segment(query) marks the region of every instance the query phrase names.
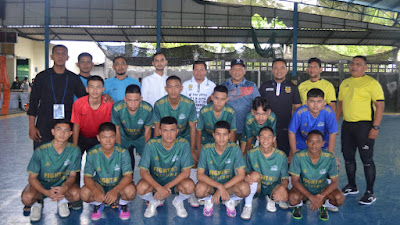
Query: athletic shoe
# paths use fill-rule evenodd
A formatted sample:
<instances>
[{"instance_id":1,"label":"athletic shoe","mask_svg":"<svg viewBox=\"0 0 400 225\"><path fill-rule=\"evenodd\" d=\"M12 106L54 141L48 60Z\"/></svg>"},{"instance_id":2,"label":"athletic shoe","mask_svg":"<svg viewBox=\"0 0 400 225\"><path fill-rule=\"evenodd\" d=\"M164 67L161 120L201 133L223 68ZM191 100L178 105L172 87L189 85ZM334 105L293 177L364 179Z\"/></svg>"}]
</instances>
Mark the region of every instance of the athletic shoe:
<instances>
[{"instance_id":1,"label":"athletic shoe","mask_svg":"<svg viewBox=\"0 0 400 225\"><path fill-rule=\"evenodd\" d=\"M213 202L210 200L205 200L204 202L203 215L208 217L212 215L213 213Z\"/></svg>"},{"instance_id":2,"label":"athletic shoe","mask_svg":"<svg viewBox=\"0 0 400 225\"><path fill-rule=\"evenodd\" d=\"M31 206L28 206L24 205L23 212L24 217L25 216L29 216L31 211Z\"/></svg>"},{"instance_id":3,"label":"athletic shoe","mask_svg":"<svg viewBox=\"0 0 400 225\"><path fill-rule=\"evenodd\" d=\"M288 209L289 207L288 203L283 201L278 201L278 204L281 209Z\"/></svg>"},{"instance_id":4,"label":"athletic shoe","mask_svg":"<svg viewBox=\"0 0 400 225\"><path fill-rule=\"evenodd\" d=\"M187 217L188 215L186 209L184 207L183 201L178 201L177 202L176 197L175 197L172 202L173 206L176 208L177 216L183 218Z\"/></svg>"},{"instance_id":5,"label":"athletic shoe","mask_svg":"<svg viewBox=\"0 0 400 225\"><path fill-rule=\"evenodd\" d=\"M296 207L293 209L292 216L294 219L300 219L302 218L302 214L301 210L302 208L303 207L299 206L297 207Z\"/></svg>"},{"instance_id":6,"label":"athletic shoe","mask_svg":"<svg viewBox=\"0 0 400 225\"><path fill-rule=\"evenodd\" d=\"M200 204L198 200L195 196L194 194L190 196L188 200L189 203L191 207L197 207L195 208L199 207Z\"/></svg>"},{"instance_id":7,"label":"athletic shoe","mask_svg":"<svg viewBox=\"0 0 400 225\"><path fill-rule=\"evenodd\" d=\"M73 209L74 210L80 210L82 207L82 200L81 200L74 202L70 202L68 203L68 207Z\"/></svg>"},{"instance_id":8,"label":"athletic shoe","mask_svg":"<svg viewBox=\"0 0 400 225\"><path fill-rule=\"evenodd\" d=\"M144 217L149 218L150 218L156 215L157 214L157 210L156 210L159 205L161 201L156 200L154 201L149 203L149 204L146 210L145 209Z\"/></svg>"},{"instance_id":9,"label":"athletic shoe","mask_svg":"<svg viewBox=\"0 0 400 225\"><path fill-rule=\"evenodd\" d=\"M34 222L39 221L41 218L42 204L38 204L40 205L32 206L31 209L30 216L30 220Z\"/></svg>"},{"instance_id":10,"label":"athletic shoe","mask_svg":"<svg viewBox=\"0 0 400 225\"><path fill-rule=\"evenodd\" d=\"M376 201L376 198L371 191L366 191L364 195L359 201L360 204L369 205Z\"/></svg>"},{"instance_id":11,"label":"athletic shoe","mask_svg":"<svg viewBox=\"0 0 400 225\"><path fill-rule=\"evenodd\" d=\"M245 206L244 205L243 210L241 214L241 218L245 220L249 220L251 217L252 210L252 206Z\"/></svg>"},{"instance_id":12,"label":"athletic shoe","mask_svg":"<svg viewBox=\"0 0 400 225\"><path fill-rule=\"evenodd\" d=\"M97 221L95 220L99 220L100 219L105 206L103 202L101 205L95 205L93 209L93 212L91 214L91 219Z\"/></svg>"},{"instance_id":13,"label":"athletic shoe","mask_svg":"<svg viewBox=\"0 0 400 225\"><path fill-rule=\"evenodd\" d=\"M158 201L161 203L159 203L158 207L163 206L164 200ZM149 205L149 201L146 200L145 203L147 206Z\"/></svg>"},{"instance_id":14,"label":"athletic shoe","mask_svg":"<svg viewBox=\"0 0 400 225\"><path fill-rule=\"evenodd\" d=\"M69 216L70 215L70 211L68 207L68 203L61 203L59 200L57 203L59 216L64 218Z\"/></svg>"},{"instance_id":15,"label":"athletic shoe","mask_svg":"<svg viewBox=\"0 0 400 225\"><path fill-rule=\"evenodd\" d=\"M269 196L266 196L266 202L267 202L266 206L266 210L270 212L276 212L277 208L276 210L275 202L270 199Z\"/></svg>"},{"instance_id":16,"label":"athletic shoe","mask_svg":"<svg viewBox=\"0 0 400 225\"><path fill-rule=\"evenodd\" d=\"M342 190L342 192L345 196L349 194L351 195L354 194L358 194L359 192L359 190L355 187L353 187L348 184L343 188L342 188L341 192Z\"/></svg>"},{"instance_id":17,"label":"athletic shoe","mask_svg":"<svg viewBox=\"0 0 400 225\"><path fill-rule=\"evenodd\" d=\"M229 200L225 202L226 210L226 214L230 217L235 217L236 215L236 211L235 206L236 204L234 200Z\"/></svg>"},{"instance_id":18,"label":"athletic shoe","mask_svg":"<svg viewBox=\"0 0 400 225\"><path fill-rule=\"evenodd\" d=\"M120 219L123 220L128 220L130 217L130 213L128 209L127 205L121 205L119 204Z\"/></svg>"},{"instance_id":19,"label":"athletic shoe","mask_svg":"<svg viewBox=\"0 0 400 225\"><path fill-rule=\"evenodd\" d=\"M325 221L329 220L329 215L326 208L324 207L322 207L318 210L320 210L319 218L324 221Z\"/></svg>"},{"instance_id":20,"label":"athletic shoe","mask_svg":"<svg viewBox=\"0 0 400 225\"><path fill-rule=\"evenodd\" d=\"M199 205L203 205L204 207L205 203L205 200L199 200Z\"/></svg>"},{"instance_id":21,"label":"athletic shoe","mask_svg":"<svg viewBox=\"0 0 400 225\"><path fill-rule=\"evenodd\" d=\"M338 212L339 211L338 207L332 205L331 207L326 207L326 209L332 212Z\"/></svg>"}]
</instances>

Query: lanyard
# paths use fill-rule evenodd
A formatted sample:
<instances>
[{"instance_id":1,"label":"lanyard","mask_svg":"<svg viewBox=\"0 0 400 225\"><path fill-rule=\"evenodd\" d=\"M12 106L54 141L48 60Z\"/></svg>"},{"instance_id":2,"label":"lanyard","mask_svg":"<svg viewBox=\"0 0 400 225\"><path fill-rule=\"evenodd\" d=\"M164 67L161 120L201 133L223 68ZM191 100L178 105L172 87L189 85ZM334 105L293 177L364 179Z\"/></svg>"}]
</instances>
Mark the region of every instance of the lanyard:
<instances>
[{"instance_id":1,"label":"lanyard","mask_svg":"<svg viewBox=\"0 0 400 225\"><path fill-rule=\"evenodd\" d=\"M52 75L51 76L51 86L53 95L55 104L57 104L57 102L54 89ZM64 99L65 97L68 84L68 74L66 77L66 82L65 86L64 93L61 104L64 104Z\"/></svg>"},{"instance_id":2,"label":"lanyard","mask_svg":"<svg viewBox=\"0 0 400 225\"><path fill-rule=\"evenodd\" d=\"M280 96L281 87L281 83L277 83L276 92L276 96Z\"/></svg>"}]
</instances>

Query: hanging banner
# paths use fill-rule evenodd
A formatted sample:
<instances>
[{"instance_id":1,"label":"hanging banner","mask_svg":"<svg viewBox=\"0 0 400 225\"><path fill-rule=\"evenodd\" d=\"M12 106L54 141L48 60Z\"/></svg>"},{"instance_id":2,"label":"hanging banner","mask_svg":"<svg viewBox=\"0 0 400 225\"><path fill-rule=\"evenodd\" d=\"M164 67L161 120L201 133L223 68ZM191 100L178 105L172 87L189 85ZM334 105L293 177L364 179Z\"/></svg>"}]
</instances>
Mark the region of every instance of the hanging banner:
<instances>
[{"instance_id":1,"label":"hanging banner","mask_svg":"<svg viewBox=\"0 0 400 225\"><path fill-rule=\"evenodd\" d=\"M0 85L2 86L3 94L1 97L1 91L0 94L0 98L2 97L3 102L1 110L1 115L8 115L9 106L10 100L10 85L8 77L7 69L6 64L6 57L4 56L0 56Z\"/></svg>"}]
</instances>

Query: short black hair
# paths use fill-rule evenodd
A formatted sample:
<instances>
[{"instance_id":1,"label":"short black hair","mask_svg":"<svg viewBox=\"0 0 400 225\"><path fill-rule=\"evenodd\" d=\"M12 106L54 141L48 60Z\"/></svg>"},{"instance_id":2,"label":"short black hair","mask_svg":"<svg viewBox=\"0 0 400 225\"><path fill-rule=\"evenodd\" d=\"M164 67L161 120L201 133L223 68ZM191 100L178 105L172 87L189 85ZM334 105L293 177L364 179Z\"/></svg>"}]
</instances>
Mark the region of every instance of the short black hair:
<instances>
[{"instance_id":1,"label":"short black hair","mask_svg":"<svg viewBox=\"0 0 400 225\"><path fill-rule=\"evenodd\" d=\"M274 59L272 63L272 65L273 67L275 63L278 62L283 62L287 68L287 61L285 59L281 58L276 58L278 59Z\"/></svg>"},{"instance_id":2,"label":"short black hair","mask_svg":"<svg viewBox=\"0 0 400 225\"><path fill-rule=\"evenodd\" d=\"M267 99L263 97L258 96L258 97L255 98L252 103L252 109L256 111L257 111L258 107L262 107L263 111L265 111L265 112L270 109L271 109L271 107Z\"/></svg>"},{"instance_id":3,"label":"short black hair","mask_svg":"<svg viewBox=\"0 0 400 225\"><path fill-rule=\"evenodd\" d=\"M324 100L324 93L321 89L315 88L310 89L307 93L307 99L309 99L311 97L322 97Z\"/></svg>"},{"instance_id":4,"label":"short black hair","mask_svg":"<svg viewBox=\"0 0 400 225\"><path fill-rule=\"evenodd\" d=\"M319 66L320 68L321 66L321 60L319 58L313 57L309 59L308 62L308 67L311 63L316 62Z\"/></svg>"},{"instance_id":5,"label":"short black hair","mask_svg":"<svg viewBox=\"0 0 400 225\"><path fill-rule=\"evenodd\" d=\"M113 64L114 64L116 60L122 58L120 59L124 59L125 63L127 63L127 59L123 56L118 56L113 59Z\"/></svg>"},{"instance_id":6,"label":"short black hair","mask_svg":"<svg viewBox=\"0 0 400 225\"><path fill-rule=\"evenodd\" d=\"M366 57L361 55L356 55L358 56L354 56L353 59L358 58L362 59L366 65L367 63L367 58Z\"/></svg>"},{"instance_id":7,"label":"short black hair","mask_svg":"<svg viewBox=\"0 0 400 225\"><path fill-rule=\"evenodd\" d=\"M174 75L169 76L166 80L166 84L169 80L177 80L181 83L179 84L182 84L181 80L178 76Z\"/></svg>"},{"instance_id":8,"label":"short black hair","mask_svg":"<svg viewBox=\"0 0 400 225\"><path fill-rule=\"evenodd\" d=\"M104 82L103 78L97 75L92 75L94 76L90 76L87 81L87 83L88 85L90 81L101 81L103 86L104 86Z\"/></svg>"},{"instance_id":9,"label":"short black hair","mask_svg":"<svg viewBox=\"0 0 400 225\"><path fill-rule=\"evenodd\" d=\"M62 48L66 49L66 50L68 54L68 48L64 45L58 44L60 45L57 45L53 46L52 50L52 54L53 54L56 48Z\"/></svg>"},{"instance_id":10,"label":"short black hair","mask_svg":"<svg viewBox=\"0 0 400 225\"><path fill-rule=\"evenodd\" d=\"M307 135L307 141L309 137L314 134L320 135L322 138L323 140L323 134L318 130L314 130L310 131Z\"/></svg>"},{"instance_id":11,"label":"short black hair","mask_svg":"<svg viewBox=\"0 0 400 225\"><path fill-rule=\"evenodd\" d=\"M90 57L91 61L93 60L93 56L91 54L87 52L84 52L78 55L78 63L82 57Z\"/></svg>"},{"instance_id":12,"label":"short black hair","mask_svg":"<svg viewBox=\"0 0 400 225\"><path fill-rule=\"evenodd\" d=\"M164 52L160 51L156 52L154 55L153 53L152 60L153 62L155 57L155 56L160 55L164 55L165 59L166 58L166 54Z\"/></svg>"},{"instance_id":13,"label":"short black hair","mask_svg":"<svg viewBox=\"0 0 400 225\"><path fill-rule=\"evenodd\" d=\"M172 124L176 124L177 126L177 122L176 118L169 116L165 117L163 117L160 121L160 126L161 128L161 124L171 125Z\"/></svg>"},{"instance_id":14,"label":"short black hair","mask_svg":"<svg viewBox=\"0 0 400 225\"><path fill-rule=\"evenodd\" d=\"M205 70L207 70L207 66L205 62L206 61L195 61L193 64L193 71L195 66L196 65L200 65L198 64L204 65Z\"/></svg>"},{"instance_id":15,"label":"short black hair","mask_svg":"<svg viewBox=\"0 0 400 225\"><path fill-rule=\"evenodd\" d=\"M53 120L53 126L51 127L55 128L56 125L61 124L65 124L69 125L69 126L72 131L72 123L70 121L63 119L55 119L57 120Z\"/></svg>"},{"instance_id":16,"label":"short black hair","mask_svg":"<svg viewBox=\"0 0 400 225\"><path fill-rule=\"evenodd\" d=\"M226 86L222 85L217 85L214 89L213 93L218 92L226 93L228 96L228 90Z\"/></svg>"},{"instance_id":17,"label":"short black hair","mask_svg":"<svg viewBox=\"0 0 400 225\"><path fill-rule=\"evenodd\" d=\"M223 129L227 129L229 134L230 130L230 124L226 121L221 120L221 121L216 122L214 126L214 131L215 133L216 129L220 129L219 128Z\"/></svg>"},{"instance_id":18,"label":"short black hair","mask_svg":"<svg viewBox=\"0 0 400 225\"><path fill-rule=\"evenodd\" d=\"M113 123L109 122L105 122L101 124L98 129L98 134L99 134L104 131L111 131L116 132L116 127Z\"/></svg>"},{"instance_id":19,"label":"short black hair","mask_svg":"<svg viewBox=\"0 0 400 225\"><path fill-rule=\"evenodd\" d=\"M268 130L272 132L270 133L274 134L272 135L275 136L273 129L269 126L266 126L262 127L259 131L258 136L260 136L261 132L264 131Z\"/></svg>"},{"instance_id":20,"label":"short black hair","mask_svg":"<svg viewBox=\"0 0 400 225\"><path fill-rule=\"evenodd\" d=\"M137 94L141 95L141 91L139 86L134 84L127 86L125 93L125 94L132 93L139 93Z\"/></svg>"}]
</instances>

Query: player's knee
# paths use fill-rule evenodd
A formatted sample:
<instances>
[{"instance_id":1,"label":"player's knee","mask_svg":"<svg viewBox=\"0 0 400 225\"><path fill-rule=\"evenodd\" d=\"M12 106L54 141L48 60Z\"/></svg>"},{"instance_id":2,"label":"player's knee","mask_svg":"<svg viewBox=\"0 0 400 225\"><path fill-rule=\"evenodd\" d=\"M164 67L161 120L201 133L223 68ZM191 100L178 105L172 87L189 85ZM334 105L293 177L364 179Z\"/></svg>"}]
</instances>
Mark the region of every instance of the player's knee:
<instances>
[{"instance_id":1,"label":"player's knee","mask_svg":"<svg viewBox=\"0 0 400 225\"><path fill-rule=\"evenodd\" d=\"M249 195L250 193L250 187L248 183L243 181L239 182L239 183L234 186L236 186L235 191L235 195L239 197L243 198Z\"/></svg>"},{"instance_id":2,"label":"player's knee","mask_svg":"<svg viewBox=\"0 0 400 225\"><path fill-rule=\"evenodd\" d=\"M124 196L123 200L127 200L129 201L134 199L136 195L136 189L134 185L132 184L128 185L123 189L123 194L121 194L121 199L123 195Z\"/></svg>"},{"instance_id":3,"label":"player's knee","mask_svg":"<svg viewBox=\"0 0 400 225\"><path fill-rule=\"evenodd\" d=\"M338 192L335 196L336 206L340 206L344 204L345 198L346 197L342 194L344 193Z\"/></svg>"},{"instance_id":4,"label":"player's knee","mask_svg":"<svg viewBox=\"0 0 400 225\"><path fill-rule=\"evenodd\" d=\"M196 197L200 198L204 198L204 197L208 196L207 190L208 186L208 185L202 182L198 182L195 187L195 193Z\"/></svg>"},{"instance_id":5,"label":"player's knee","mask_svg":"<svg viewBox=\"0 0 400 225\"><path fill-rule=\"evenodd\" d=\"M288 198L289 200L290 205L293 206L298 205L301 201L302 200L300 195L296 192L290 191L289 194Z\"/></svg>"},{"instance_id":6,"label":"player's knee","mask_svg":"<svg viewBox=\"0 0 400 225\"><path fill-rule=\"evenodd\" d=\"M255 182L259 182L261 178L261 177L260 173L259 173L255 171L254 171L250 173L251 179L252 180Z\"/></svg>"},{"instance_id":7,"label":"player's knee","mask_svg":"<svg viewBox=\"0 0 400 225\"><path fill-rule=\"evenodd\" d=\"M180 185L181 186L181 190L180 191L184 194L193 194L195 190L195 186L193 181L191 179L187 178L188 179L183 180Z\"/></svg>"},{"instance_id":8,"label":"player's knee","mask_svg":"<svg viewBox=\"0 0 400 225\"><path fill-rule=\"evenodd\" d=\"M25 191L23 192L22 192L21 196L21 200L23 204L28 206L32 205L35 201L36 200L35 198L35 194L30 192Z\"/></svg>"},{"instance_id":9,"label":"player's knee","mask_svg":"<svg viewBox=\"0 0 400 225\"><path fill-rule=\"evenodd\" d=\"M71 188L69 191L69 197L72 198L67 200L74 202L81 200L80 199L80 188L76 186L76 187Z\"/></svg>"},{"instance_id":10,"label":"player's knee","mask_svg":"<svg viewBox=\"0 0 400 225\"><path fill-rule=\"evenodd\" d=\"M150 191L148 191L150 187L150 183L149 185L146 181L142 180L140 180L138 184L137 183L136 191L138 195L144 195L148 193Z\"/></svg>"},{"instance_id":11,"label":"player's knee","mask_svg":"<svg viewBox=\"0 0 400 225\"><path fill-rule=\"evenodd\" d=\"M92 193L91 193L90 189L85 186L83 186L80 191L80 199L85 202L88 202L90 197Z\"/></svg>"}]
</instances>

